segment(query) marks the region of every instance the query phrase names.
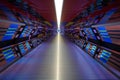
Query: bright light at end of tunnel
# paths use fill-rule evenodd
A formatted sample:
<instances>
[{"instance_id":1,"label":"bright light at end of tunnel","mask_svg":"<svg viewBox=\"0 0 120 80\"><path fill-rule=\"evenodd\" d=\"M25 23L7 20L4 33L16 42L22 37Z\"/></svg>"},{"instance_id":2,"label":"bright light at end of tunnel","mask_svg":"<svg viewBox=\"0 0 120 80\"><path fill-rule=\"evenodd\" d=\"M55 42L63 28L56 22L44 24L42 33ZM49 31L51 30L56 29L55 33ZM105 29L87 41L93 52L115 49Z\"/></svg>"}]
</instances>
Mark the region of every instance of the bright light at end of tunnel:
<instances>
[{"instance_id":1,"label":"bright light at end of tunnel","mask_svg":"<svg viewBox=\"0 0 120 80\"><path fill-rule=\"evenodd\" d=\"M57 18L57 22L58 30L60 30L61 17L63 4L63 0L54 0L56 12Z\"/></svg>"}]
</instances>

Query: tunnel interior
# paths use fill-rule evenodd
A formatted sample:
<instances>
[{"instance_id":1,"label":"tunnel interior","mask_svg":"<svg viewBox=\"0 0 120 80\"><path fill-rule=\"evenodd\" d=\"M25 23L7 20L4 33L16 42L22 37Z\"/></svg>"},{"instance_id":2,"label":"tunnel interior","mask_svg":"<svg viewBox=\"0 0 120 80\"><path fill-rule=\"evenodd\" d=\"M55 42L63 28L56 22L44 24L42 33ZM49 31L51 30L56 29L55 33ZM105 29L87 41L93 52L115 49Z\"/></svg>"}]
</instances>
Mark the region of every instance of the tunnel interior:
<instances>
[{"instance_id":1,"label":"tunnel interior","mask_svg":"<svg viewBox=\"0 0 120 80\"><path fill-rule=\"evenodd\" d=\"M64 0L60 10L60 7L56 8L55 1L60 1L63 0L1 0L0 3L0 80L58 80L87 80L92 79L99 80L97 79L106 80L120 80L120 5L120 0ZM57 13L57 10L62 11ZM60 2L56 5L60 5ZM58 13L60 15L58 18Z\"/></svg>"}]
</instances>

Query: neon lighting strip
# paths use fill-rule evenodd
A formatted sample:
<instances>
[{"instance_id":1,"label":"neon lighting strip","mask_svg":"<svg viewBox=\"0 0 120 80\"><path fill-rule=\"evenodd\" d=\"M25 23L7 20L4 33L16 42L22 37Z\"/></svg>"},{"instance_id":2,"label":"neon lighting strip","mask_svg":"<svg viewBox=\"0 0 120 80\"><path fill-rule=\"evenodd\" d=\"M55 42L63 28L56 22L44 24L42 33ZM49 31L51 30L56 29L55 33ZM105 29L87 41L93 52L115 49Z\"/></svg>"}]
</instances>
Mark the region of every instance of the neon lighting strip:
<instances>
[{"instance_id":1,"label":"neon lighting strip","mask_svg":"<svg viewBox=\"0 0 120 80\"><path fill-rule=\"evenodd\" d=\"M56 12L57 17L57 21L58 31L60 28L61 16L62 12L63 0L54 0Z\"/></svg>"}]
</instances>

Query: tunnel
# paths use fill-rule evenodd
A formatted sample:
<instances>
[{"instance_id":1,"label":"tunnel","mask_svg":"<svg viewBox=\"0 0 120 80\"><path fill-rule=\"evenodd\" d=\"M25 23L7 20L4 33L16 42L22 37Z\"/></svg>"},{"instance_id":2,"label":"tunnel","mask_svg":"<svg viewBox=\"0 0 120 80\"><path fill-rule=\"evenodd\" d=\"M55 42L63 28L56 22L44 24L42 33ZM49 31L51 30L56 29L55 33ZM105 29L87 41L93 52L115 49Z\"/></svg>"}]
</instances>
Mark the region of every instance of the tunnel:
<instances>
[{"instance_id":1,"label":"tunnel","mask_svg":"<svg viewBox=\"0 0 120 80\"><path fill-rule=\"evenodd\" d=\"M120 80L120 0L0 0L0 80Z\"/></svg>"}]
</instances>

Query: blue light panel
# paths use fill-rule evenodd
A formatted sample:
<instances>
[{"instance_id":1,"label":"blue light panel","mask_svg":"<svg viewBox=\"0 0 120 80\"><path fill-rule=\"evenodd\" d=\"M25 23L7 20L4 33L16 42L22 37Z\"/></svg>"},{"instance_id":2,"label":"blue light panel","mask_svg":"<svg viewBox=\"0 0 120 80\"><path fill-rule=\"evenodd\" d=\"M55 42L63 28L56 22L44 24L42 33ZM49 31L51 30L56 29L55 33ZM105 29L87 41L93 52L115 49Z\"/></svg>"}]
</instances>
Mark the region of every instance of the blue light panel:
<instances>
[{"instance_id":1,"label":"blue light panel","mask_svg":"<svg viewBox=\"0 0 120 80\"><path fill-rule=\"evenodd\" d=\"M92 48L90 52L93 56L97 47L96 46L92 46Z\"/></svg>"},{"instance_id":2,"label":"blue light panel","mask_svg":"<svg viewBox=\"0 0 120 80\"><path fill-rule=\"evenodd\" d=\"M29 43L27 42L26 41L26 46L29 51L31 48Z\"/></svg>"},{"instance_id":3,"label":"blue light panel","mask_svg":"<svg viewBox=\"0 0 120 80\"><path fill-rule=\"evenodd\" d=\"M20 36L20 38L24 37L28 37L30 34L32 30L32 27L29 27L27 25Z\"/></svg>"},{"instance_id":4,"label":"blue light panel","mask_svg":"<svg viewBox=\"0 0 120 80\"><path fill-rule=\"evenodd\" d=\"M111 55L111 53L105 50L104 49L100 55L100 60L104 63L106 63L110 57Z\"/></svg>"},{"instance_id":5,"label":"blue light panel","mask_svg":"<svg viewBox=\"0 0 120 80\"><path fill-rule=\"evenodd\" d=\"M97 40L96 39L95 34L93 32L91 28L84 28L85 33L86 33L88 38L93 39Z\"/></svg>"},{"instance_id":6,"label":"blue light panel","mask_svg":"<svg viewBox=\"0 0 120 80\"><path fill-rule=\"evenodd\" d=\"M89 50L90 46L90 44L88 43L85 49L87 52Z\"/></svg>"},{"instance_id":7,"label":"blue light panel","mask_svg":"<svg viewBox=\"0 0 120 80\"><path fill-rule=\"evenodd\" d=\"M14 53L10 47L9 49L3 50L2 53L3 53L7 63L8 63L14 60L15 58Z\"/></svg>"},{"instance_id":8,"label":"blue light panel","mask_svg":"<svg viewBox=\"0 0 120 80\"><path fill-rule=\"evenodd\" d=\"M27 51L24 49L24 46L25 45L21 44L20 43L19 48L22 54L23 54Z\"/></svg>"},{"instance_id":9,"label":"blue light panel","mask_svg":"<svg viewBox=\"0 0 120 80\"><path fill-rule=\"evenodd\" d=\"M97 28L101 37L103 41L107 42L112 43L112 42L108 33L105 27L104 26L101 26L97 27Z\"/></svg>"},{"instance_id":10,"label":"blue light panel","mask_svg":"<svg viewBox=\"0 0 120 80\"><path fill-rule=\"evenodd\" d=\"M18 29L18 25L16 24L11 24L6 33L2 39L2 41L8 40L12 39L12 38L17 30Z\"/></svg>"}]
</instances>

